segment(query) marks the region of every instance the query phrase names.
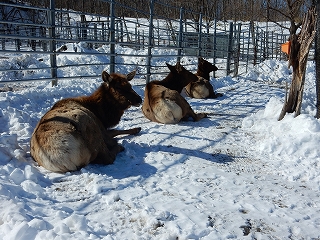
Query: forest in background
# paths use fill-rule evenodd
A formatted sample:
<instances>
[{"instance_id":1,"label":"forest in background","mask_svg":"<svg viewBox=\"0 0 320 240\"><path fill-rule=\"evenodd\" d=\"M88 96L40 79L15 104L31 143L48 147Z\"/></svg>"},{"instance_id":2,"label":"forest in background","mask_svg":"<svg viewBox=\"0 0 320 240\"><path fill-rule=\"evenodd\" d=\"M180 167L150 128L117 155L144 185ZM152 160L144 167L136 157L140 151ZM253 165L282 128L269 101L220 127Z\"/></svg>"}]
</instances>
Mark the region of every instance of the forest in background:
<instances>
[{"instance_id":1,"label":"forest in background","mask_svg":"<svg viewBox=\"0 0 320 240\"><path fill-rule=\"evenodd\" d=\"M283 21L287 21L290 15L289 4L299 7L300 14L295 21L300 22L303 15L312 4L312 0L154 0L154 12L161 18L179 18L179 13L181 6L186 12L185 18L197 20L201 11L205 19L211 20L213 19L227 21L225 20L242 21L272 21L276 22ZM55 7L63 9L72 10L95 14L108 15L110 8L108 1L98 0L55 0ZM117 5L115 10L117 16L126 17L149 17L145 14L148 13L151 1L141 0L117 0ZM50 0L27 0L28 4L34 6L49 7ZM26 4L25 0L5 0L2 2L10 2Z\"/></svg>"}]
</instances>

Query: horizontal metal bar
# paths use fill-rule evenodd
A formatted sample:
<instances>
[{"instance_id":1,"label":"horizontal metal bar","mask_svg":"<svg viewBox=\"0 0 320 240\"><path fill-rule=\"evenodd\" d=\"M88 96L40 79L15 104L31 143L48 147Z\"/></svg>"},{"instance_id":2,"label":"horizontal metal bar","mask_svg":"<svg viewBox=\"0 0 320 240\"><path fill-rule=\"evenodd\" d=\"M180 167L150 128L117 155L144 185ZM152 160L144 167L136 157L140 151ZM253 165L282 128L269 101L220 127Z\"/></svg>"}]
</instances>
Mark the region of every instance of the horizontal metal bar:
<instances>
[{"instance_id":1,"label":"horizontal metal bar","mask_svg":"<svg viewBox=\"0 0 320 240\"><path fill-rule=\"evenodd\" d=\"M16 4L5 3L1 2L3 3L0 3L0 7L1 5L3 6L14 7L16 8L29 9L37 10L48 11L48 9L39 7L34 7L29 5L25 5L14 3Z\"/></svg>"},{"instance_id":2,"label":"horizontal metal bar","mask_svg":"<svg viewBox=\"0 0 320 240\"><path fill-rule=\"evenodd\" d=\"M39 25L40 24L33 23L17 22L19 21L15 22L7 21L0 20L0 24L6 24L17 25L18 27L25 26L29 26L44 27L51 27L51 26L47 24L43 24Z\"/></svg>"},{"instance_id":3,"label":"horizontal metal bar","mask_svg":"<svg viewBox=\"0 0 320 240\"><path fill-rule=\"evenodd\" d=\"M93 75L91 76L77 76L63 77L51 78L33 79L19 79L8 81L0 81L0 86L2 85L12 83L10 84L19 83L24 83L29 82L27 83L34 82L44 81L63 80L74 80L91 79L101 79L101 75ZM141 76L146 74L140 74L138 73L134 76Z\"/></svg>"},{"instance_id":4,"label":"horizontal metal bar","mask_svg":"<svg viewBox=\"0 0 320 240\"><path fill-rule=\"evenodd\" d=\"M28 82L33 82L44 81L61 80L66 80L79 79L77 80L86 79L97 78L101 78L101 75L95 75L91 76L79 76L63 77L51 78L33 79L20 79L8 81L0 81L0 85L3 84L14 83L19 82L17 83Z\"/></svg>"},{"instance_id":5,"label":"horizontal metal bar","mask_svg":"<svg viewBox=\"0 0 320 240\"><path fill-rule=\"evenodd\" d=\"M19 69L0 69L0 72L9 72L24 71L30 71L43 70L48 69L48 70L52 68L48 67L42 67L40 68L35 68Z\"/></svg>"},{"instance_id":6,"label":"horizontal metal bar","mask_svg":"<svg viewBox=\"0 0 320 240\"><path fill-rule=\"evenodd\" d=\"M106 43L106 41L105 40L101 40L83 39L71 39L53 38L45 37L31 36L33 35L28 36L18 35L0 34L0 38L10 39L14 39L35 40L49 41L64 42L82 42L80 41L91 43Z\"/></svg>"}]
</instances>

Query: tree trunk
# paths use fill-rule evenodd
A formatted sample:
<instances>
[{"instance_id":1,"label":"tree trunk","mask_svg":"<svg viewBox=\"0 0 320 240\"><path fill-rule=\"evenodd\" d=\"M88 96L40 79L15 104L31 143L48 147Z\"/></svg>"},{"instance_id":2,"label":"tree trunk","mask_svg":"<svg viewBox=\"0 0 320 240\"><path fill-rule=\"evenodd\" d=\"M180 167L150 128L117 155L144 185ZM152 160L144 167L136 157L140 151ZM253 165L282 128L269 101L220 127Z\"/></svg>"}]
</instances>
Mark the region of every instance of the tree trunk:
<instances>
[{"instance_id":1,"label":"tree trunk","mask_svg":"<svg viewBox=\"0 0 320 240\"><path fill-rule=\"evenodd\" d=\"M317 110L316 114L316 118L320 119L320 20L319 16L320 12L320 0L317 0L316 3L316 11L317 15L316 26L316 36L315 43L316 41L315 54L316 73L316 98L317 96L316 102L317 100L316 106Z\"/></svg>"},{"instance_id":2,"label":"tree trunk","mask_svg":"<svg viewBox=\"0 0 320 240\"><path fill-rule=\"evenodd\" d=\"M300 114L305 78L305 74L308 55L311 45L315 35L315 18L316 16L314 8L310 8L304 18L300 33L298 35L292 32L290 36L291 45L289 55L289 66L291 65L293 69L293 74L292 81L289 92L289 97L285 99L284 105L278 119L279 121L283 119L286 113L291 113L295 112L295 116L298 116Z\"/></svg>"}]
</instances>

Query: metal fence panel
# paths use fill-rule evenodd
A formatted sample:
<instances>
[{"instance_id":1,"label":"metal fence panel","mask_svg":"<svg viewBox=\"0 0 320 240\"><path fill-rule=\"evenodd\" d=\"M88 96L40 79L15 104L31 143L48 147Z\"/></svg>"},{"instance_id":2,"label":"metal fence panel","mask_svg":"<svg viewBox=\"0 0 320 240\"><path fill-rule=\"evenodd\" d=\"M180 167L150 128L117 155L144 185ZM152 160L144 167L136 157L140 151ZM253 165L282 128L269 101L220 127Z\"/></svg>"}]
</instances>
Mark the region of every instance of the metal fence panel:
<instances>
[{"instance_id":1,"label":"metal fence panel","mask_svg":"<svg viewBox=\"0 0 320 240\"><path fill-rule=\"evenodd\" d=\"M162 57L157 50L162 49L171 49L175 54L166 57L179 61L184 57L196 58L202 56L219 65L219 69L223 69L225 74L237 75L239 66L248 66L265 60L269 58L282 58L286 57L280 52L280 44L286 41L287 35L255 28L254 34L249 31L249 24L234 24L226 22L218 22L207 17L204 21L201 13L194 13L199 15L199 21L188 19L189 12L181 8L176 8L157 1L148 1L149 7L148 12L128 6L124 6L114 0L106 0L102 2L109 4L110 12L109 16L104 16L70 10L56 9L54 0L50 0L50 7L38 7L15 3L0 3L0 50L1 54L15 53L36 55L39 60L50 56L50 66L42 65L40 69L33 68L33 71L50 71L50 75L44 74L40 80L53 80L54 85L58 79L83 78L98 77L89 73L78 76L65 76L59 75L61 69L81 67L88 65L108 65L111 72L118 71L125 62L117 62L117 56L124 54L125 56L139 58L139 75L149 81L152 77L165 74L168 70L163 63L158 63L157 59ZM78 65L68 64L58 65L56 57L70 54L75 55L100 55L106 57L105 62L83 62ZM6 69L0 66L0 72L15 72L16 81L32 81L39 80L39 77L35 79L29 77L23 72L30 71L30 67L21 65ZM146 18L127 18L123 16L117 16L115 9L119 7L126 8L131 11L136 11L142 14ZM157 12L160 7L175 11L180 18L172 19L167 16L162 16ZM120 53L116 51L116 46L137 50L147 49L147 53ZM98 49L102 47L107 48L107 52L91 51L80 51L76 45L81 43L86 45L88 49ZM198 66L189 66L189 69L195 71Z\"/></svg>"}]
</instances>

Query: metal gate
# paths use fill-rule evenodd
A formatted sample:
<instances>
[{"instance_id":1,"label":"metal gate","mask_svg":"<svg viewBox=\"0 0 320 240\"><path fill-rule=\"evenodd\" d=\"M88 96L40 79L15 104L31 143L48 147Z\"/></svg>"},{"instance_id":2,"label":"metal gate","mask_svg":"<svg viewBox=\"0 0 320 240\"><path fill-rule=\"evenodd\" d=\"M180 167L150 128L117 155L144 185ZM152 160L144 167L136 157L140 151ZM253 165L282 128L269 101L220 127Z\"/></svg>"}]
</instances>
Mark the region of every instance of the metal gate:
<instances>
[{"instance_id":1,"label":"metal gate","mask_svg":"<svg viewBox=\"0 0 320 240\"><path fill-rule=\"evenodd\" d=\"M49 64L42 64L40 68L18 64L9 68L0 64L0 82L5 83L14 82L45 80L51 80L54 85L58 79L89 78L95 78L100 77L90 73L79 76L63 76L59 74L59 69L84 67L93 64L98 67L109 66L111 72L119 71L123 65L129 64L117 61L117 57L123 54L129 57L139 58L139 76L149 81L158 76L167 72L166 66L157 60L162 57L157 49L171 49L171 54L166 58L179 61L184 57L193 58L204 57L215 63L219 64L225 75L237 75L239 66L248 66L262 61L269 58L283 58L280 49L280 44L286 41L287 34L278 34L273 31L265 30L256 26L248 27L249 24L238 24L222 22L218 22L200 13L195 13L198 17L198 21L191 20L184 17L188 11L184 9L170 6L159 1L148 1L149 12L129 6L124 6L114 0L101 1L104 6L109 8L109 16L103 16L86 12L79 12L55 8L55 0L50 0L50 5L41 7L11 2L0 2L0 52L3 60L11 54L26 54L34 57L38 60L49 58ZM104 62L84 62L77 65L68 64L58 65L57 56L71 55L94 55L107 57ZM120 7L143 13L146 18L133 19L122 16L117 16L115 10ZM168 8L179 13L180 18L170 18L157 14L157 8ZM137 50L134 54L116 52L117 45ZM84 43L90 51L79 52L76 46ZM25 73L29 71L44 73L34 78ZM188 66L190 71L195 71L197 66ZM98 49L103 46L107 51L101 53ZM5 77L11 73L9 82ZM141 49L147 49L146 53L141 53ZM248 29L254 29L254 35ZM66 46L69 50L65 51Z\"/></svg>"}]
</instances>

